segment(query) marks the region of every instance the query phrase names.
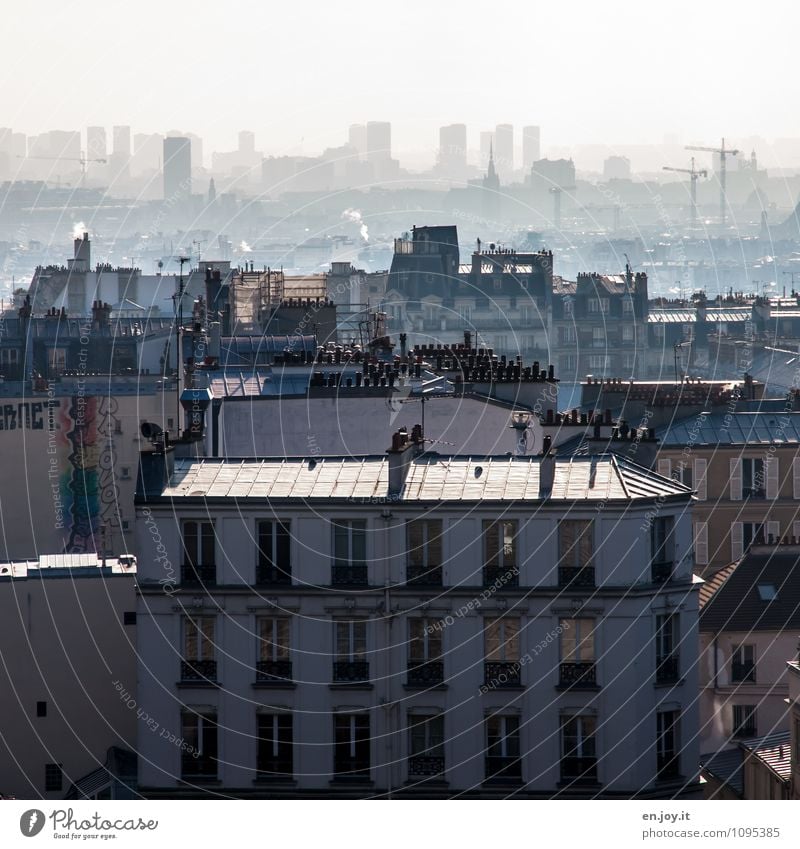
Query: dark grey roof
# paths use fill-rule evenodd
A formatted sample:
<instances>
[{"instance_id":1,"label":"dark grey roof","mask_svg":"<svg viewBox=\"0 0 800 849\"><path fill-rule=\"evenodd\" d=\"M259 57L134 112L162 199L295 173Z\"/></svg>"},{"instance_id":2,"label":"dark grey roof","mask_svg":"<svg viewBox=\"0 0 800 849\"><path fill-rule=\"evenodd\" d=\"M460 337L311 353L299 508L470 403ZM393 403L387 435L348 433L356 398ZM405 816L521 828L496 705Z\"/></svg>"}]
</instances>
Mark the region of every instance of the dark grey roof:
<instances>
[{"instance_id":1,"label":"dark grey roof","mask_svg":"<svg viewBox=\"0 0 800 849\"><path fill-rule=\"evenodd\" d=\"M712 753L701 754L700 759L701 765L705 771L729 787L741 797L744 791L743 763L744 755L742 748L736 747Z\"/></svg>"},{"instance_id":2,"label":"dark grey roof","mask_svg":"<svg viewBox=\"0 0 800 849\"><path fill-rule=\"evenodd\" d=\"M800 546L758 546L752 547L704 606L700 615L700 630L718 633L722 631L780 631L786 629L800 629ZM774 586L776 596L771 600L764 600L759 587Z\"/></svg>"},{"instance_id":3,"label":"dark grey roof","mask_svg":"<svg viewBox=\"0 0 800 849\"><path fill-rule=\"evenodd\" d=\"M663 447L694 445L719 445L770 444L775 443L800 444L800 412L782 412L771 410L764 412L730 412L726 407L710 412L705 412L682 419L657 429L656 435Z\"/></svg>"}]
</instances>

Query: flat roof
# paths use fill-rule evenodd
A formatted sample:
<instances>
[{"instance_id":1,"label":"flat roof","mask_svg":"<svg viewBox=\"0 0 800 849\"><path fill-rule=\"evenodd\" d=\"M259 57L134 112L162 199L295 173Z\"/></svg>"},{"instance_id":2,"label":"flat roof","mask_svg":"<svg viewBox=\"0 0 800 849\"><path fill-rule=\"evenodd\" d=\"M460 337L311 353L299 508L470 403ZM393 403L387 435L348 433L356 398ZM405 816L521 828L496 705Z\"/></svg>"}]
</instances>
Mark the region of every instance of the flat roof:
<instances>
[{"instance_id":1,"label":"flat roof","mask_svg":"<svg viewBox=\"0 0 800 849\"><path fill-rule=\"evenodd\" d=\"M541 457L442 455L427 453L410 460L404 486L397 502L524 501L630 501L690 495L691 489L613 454L584 457L553 458L554 472L551 492L541 490ZM239 459L176 459L174 473L162 494L164 498L312 499L386 499L389 482L389 458L385 456L346 457L320 457Z\"/></svg>"}]
</instances>

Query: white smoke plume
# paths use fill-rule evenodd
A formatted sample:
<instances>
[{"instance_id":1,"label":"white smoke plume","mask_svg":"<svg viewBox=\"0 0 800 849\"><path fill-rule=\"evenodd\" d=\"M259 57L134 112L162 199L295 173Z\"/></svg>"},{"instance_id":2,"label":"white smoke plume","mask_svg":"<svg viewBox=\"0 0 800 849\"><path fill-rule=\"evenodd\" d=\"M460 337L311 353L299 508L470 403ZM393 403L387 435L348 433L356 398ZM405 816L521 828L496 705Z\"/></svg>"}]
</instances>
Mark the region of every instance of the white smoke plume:
<instances>
[{"instance_id":1,"label":"white smoke plume","mask_svg":"<svg viewBox=\"0 0 800 849\"><path fill-rule=\"evenodd\" d=\"M343 219L360 225L359 231L362 239L367 243L369 240L369 236L368 225L364 222L360 210L351 208L348 208L343 211L341 218Z\"/></svg>"}]
</instances>

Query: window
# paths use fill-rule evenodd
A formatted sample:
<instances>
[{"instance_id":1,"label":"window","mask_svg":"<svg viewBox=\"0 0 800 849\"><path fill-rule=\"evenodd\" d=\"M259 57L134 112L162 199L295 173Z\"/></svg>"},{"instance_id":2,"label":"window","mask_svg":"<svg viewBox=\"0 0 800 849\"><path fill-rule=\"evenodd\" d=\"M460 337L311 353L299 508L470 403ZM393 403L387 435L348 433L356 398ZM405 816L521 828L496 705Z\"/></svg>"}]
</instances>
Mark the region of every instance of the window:
<instances>
[{"instance_id":1,"label":"window","mask_svg":"<svg viewBox=\"0 0 800 849\"><path fill-rule=\"evenodd\" d=\"M335 624L336 654L333 672L333 682L361 682L369 680L369 664L367 659L366 642L366 632L367 624L365 620L337 620Z\"/></svg>"},{"instance_id":2,"label":"window","mask_svg":"<svg viewBox=\"0 0 800 849\"><path fill-rule=\"evenodd\" d=\"M63 788L63 773L62 764L58 763L50 763L45 765L45 792L60 792Z\"/></svg>"},{"instance_id":3,"label":"window","mask_svg":"<svg viewBox=\"0 0 800 849\"><path fill-rule=\"evenodd\" d=\"M634 311L634 305L633 300L629 297L625 297L622 301L622 309L623 315L632 315Z\"/></svg>"},{"instance_id":4,"label":"window","mask_svg":"<svg viewBox=\"0 0 800 849\"><path fill-rule=\"evenodd\" d=\"M693 488L693 471L691 463L682 460L674 464L671 477L689 488Z\"/></svg>"},{"instance_id":5,"label":"window","mask_svg":"<svg viewBox=\"0 0 800 849\"><path fill-rule=\"evenodd\" d=\"M472 305L460 305L458 309L459 316L461 321L466 324L470 324L472 319Z\"/></svg>"},{"instance_id":6,"label":"window","mask_svg":"<svg viewBox=\"0 0 800 849\"><path fill-rule=\"evenodd\" d=\"M573 325L568 325L559 328L559 333L561 337L561 344L574 344L577 338L576 327Z\"/></svg>"},{"instance_id":7,"label":"window","mask_svg":"<svg viewBox=\"0 0 800 849\"><path fill-rule=\"evenodd\" d=\"M136 616L136 611L124 611L123 616L123 625L127 626L136 625L137 621Z\"/></svg>"},{"instance_id":8,"label":"window","mask_svg":"<svg viewBox=\"0 0 800 849\"><path fill-rule=\"evenodd\" d=\"M742 472L742 494L743 498L751 498L764 499L766 496L766 482L764 464L764 460L760 458L744 458L741 460Z\"/></svg>"},{"instance_id":9,"label":"window","mask_svg":"<svg viewBox=\"0 0 800 849\"><path fill-rule=\"evenodd\" d=\"M50 375L61 374L66 368L66 348L50 348L48 351L48 368Z\"/></svg>"},{"instance_id":10,"label":"window","mask_svg":"<svg viewBox=\"0 0 800 849\"><path fill-rule=\"evenodd\" d=\"M0 367L16 367L19 363L19 351L16 349L8 348L0 349Z\"/></svg>"},{"instance_id":11,"label":"window","mask_svg":"<svg viewBox=\"0 0 800 849\"><path fill-rule=\"evenodd\" d=\"M609 368L609 358L604 355L591 355L588 357L589 363L589 367L595 370L604 370Z\"/></svg>"},{"instance_id":12,"label":"window","mask_svg":"<svg viewBox=\"0 0 800 849\"><path fill-rule=\"evenodd\" d=\"M599 348L605 347L606 343L606 338L605 327L592 327L592 347Z\"/></svg>"},{"instance_id":13,"label":"window","mask_svg":"<svg viewBox=\"0 0 800 849\"><path fill-rule=\"evenodd\" d=\"M181 681L215 681L217 674L217 666L215 658L215 625L216 617L212 615L200 615L198 616L185 616L183 620L184 638L184 654L181 666Z\"/></svg>"},{"instance_id":14,"label":"window","mask_svg":"<svg viewBox=\"0 0 800 849\"><path fill-rule=\"evenodd\" d=\"M43 718L47 716L47 701L37 701L36 706L36 714L37 718Z\"/></svg>"},{"instance_id":15,"label":"window","mask_svg":"<svg viewBox=\"0 0 800 849\"><path fill-rule=\"evenodd\" d=\"M652 327L653 335L657 341L663 341L665 336L665 329L664 324L659 323L655 323Z\"/></svg>"},{"instance_id":16,"label":"window","mask_svg":"<svg viewBox=\"0 0 800 849\"><path fill-rule=\"evenodd\" d=\"M680 773L680 759L679 732L680 714L678 710L670 710L666 711L659 711L656 716L657 720L657 735L656 739L657 759L657 776L659 780L670 780L678 777Z\"/></svg>"},{"instance_id":17,"label":"window","mask_svg":"<svg viewBox=\"0 0 800 849\"><path fill-rule=\"evenodd\" d=\"M516 563L516 546L517 522L504 520L483 520L484 562L483 578L484 586L491 586L499 584L503 586L518 586L518 571Z\"/></svg>"},{"instance_id":18,"label":"window","mask_svg":"<svg viewBox=\"0 0 800 849\"><path fill-rule=\"evenodd\" d=\"M593 561L593 522L589 520L560 520L559 525L559 558L558 577L560 586L583 586L594 587L595 579Z\"/></svg>"},{"instance_id":19,"label":"window","mask_svg":"<svg viewBox=\"0 0 800 849\"><path fill-rule=\"evenodd\" d=\"M753 737L757 735L756 711L756 705L734 705L732 709L733 719L733 736L738 737Z\"/></svg>"},{"instance_id":20,"label":"window","mask_svg":"<svg viewBox=\"0 0 800 849\"><path fill-rule=\"evenodd\" d=\"M408 670L408 685L413 686L434 686L442 683L444 678L444 665L441 659L442 651L442 642L440 624L432 619L415 617L408 620L409 635Z\"/></svg>"},{"instance_id":21,"label":"window","mask_svg":"<svg viewBox=\"0 0 800 849\"><path fill-rule=\"evenodd\" d=\"M622 325L622 341L626 343L633 343L635 336L634 327L631 325Z\"/></svg>"},{"instance_id":22,"label":"window","mask_svg":"<svg viewBox=\"0 0 800 849\"><path fill-rule=\"evenodd\" d=\"M290 653L290 619L281 617L265 617L257 618L258 648L258 656L256 666L256 675L257 681L279 682L292 680L292 665Z\"/></svg>"},{"instance_id":23,"label":"window","mask_svg":"<svg viewBox=\"0 0 800 849\"><path fill-rule=\"evenodd\" d=\"M679 677L679 655L677 645L677 638L679 634L679 613L657 614L656 619L656 683L667 683L676 681Z\"/></svg>"},{"instance_id":24,"label":"window","mask_svg":"<svg viewBox=\"0 0 800 849\"><path fill-rule=\"evenodd\" d=\"M743 644L733 648L731 659L731 683L755 683L756 679L755 672L755 646L751 644Z\"/></svg>"},{"instance_id":25,"label":"window","mask_svg":"<svg viewBox=\"0 0 800 849\"><path fill-rule=\"evenodd\" d=\"M596 670L595 637L595 620L587 618L564 618L559 620L560 636L560 658L559 687L595 687L597 683Z\"/></svg>"},{"instance_id":26,"label":"window","mask_svg":"<svg viewBox=\"0 0 800 849\"><path fill-rule=\"evenodd\" d=\"M337 714L334 718L334 771L336 779L361 778L369 778L370 762L370 722L368 714Z\"/></svg>"},{"instance_id":27,"label":"window","mask_svg":"<svg viewBox=\"0 0 800 849\"><path fill-rule=\"evenodd\" d=\"M364 585L368 583L368 575L366 561L366 520L337 520L333 522L333 537L334 559L332 577L332 584L337 585Z\"/></svg>"},{"instance_id":28,"label":"window","mask_svg":"<svg viewBox=\"0 0 800 849\"><path fill-rule=\"evenodd\" d=\"M596 720L594 716L575 715L571 716L563 716L561 722L561 780L565 782L597 782L597 765L595 735L596 729Z\"/></svg>"},{"instance_id":29,"label":"window","mask_svg":"<svg viewBox=\"0 0 800 849\"><path fill-rule=\"evenodd\" d=\"M520 686L521 682L520 671L520 646L519 641L520 621L518 617L485 618L484 629L485 652L484 675L485 683L493 688Z\"/></svg>"},{"instance_id":30,"label":"window","mask_svg":"<svg viewBox=\"0 0 800 849\"><path fill-rule=\"evenodd\" d=\"M651 527L651 576L654 583L661 583L671 579L674 566L673 560L674 556L674 516L658 516L653 519Z\"/></svg>"},{"instance_id":31,"label":"window","mask_svg":"<svg viewBox=\"0 0 800 849\"><path fill-rule=\"evenodd\" d=\"M486 732L486 754L485 775L487 780L509 780L517 782L521 780L520 735L519 726L519 716L496 714L487 717L485 722Z\"/></svg>"},{"instance_id":32,"label":"window","mask_svg":"<svg viewBox=\"0 0 800 849\"><path fill-rule=\"evenodd\" d=\"M280 778L291 778L293 774L293 716L289 713L258 713L257 718L257 749L256 758L258 779Z\"/></svg>"},{"instance_id":33,"label":"window","mask_svg":"<svg viewBox=\"0 0 800 849\"><path fill-rule=\"evenodd\" d=\"M216 711L195 711L187 708L181 715L181 735L186 745L182 752L182 779L217 779L218 750L217 717Z\"/></svg>"},{"instance_id":34,"label":"window","mask_svg":"<svg viewBox=\"0 0 800 849\"><path fill-rule=\"evenodd\" d=\"M120 475L122 480L130 480L131 478L130 467L126 466L122 466L120 471Z\"/></svg>"},{"instance_id":35,"label":"window","mask_svg":"<svg viewBox=\"0 0 800 849\"><path fill-rule=\"evenodd\" d=\"M407 583L419 585L436 586L442 586L442 520L412 520L407 523L407 549L408 553L407 572Z\"/></svg>"},{"instance_id":36,"label":"window","mask_svg":"<svg viewBox=\"0 0 800 849\"><path fill-rule=\"evenodd\" d=\"M559 356L559 367L562 373L564 373L575 370L577 365L577 359L575 355L569 354Z\"/></svg>"},{"instance_id":37,"label":"window","mask_svg":"<svg viewBox=\"0 0 800 849\"><path fill-rule=\"evenodd\" d=\"M774 584L757 584L757 590L761 601L774 601L777 597L777 592Z\"/></svg>"},{"instance_id":38,"label":"window","mask_svg":"<svg viewBox=\"0 0 800 849\"><path fill-rule=\"evenodd\" d=\"M766 537L766 532L765 523L759 522L742 522L743 548L745 552L752 544L763 544Z\"/></svg>"},{"instance_id":39,"label":"window","mask_svg":"<svg viewBox=\"0 0 800 849\"><path fill-rule=\"evenodd\" d=\"M504 351L508 349L508 337L505 335L498 335L494 337L494 344L493 346L496 351Z\"/></svg>"},{"instance_id":40,"label":"window","mask_svg":"<svg viewBox=\"0 0 800 849\"><path fill-rule=\"evenodd\" d=\"M564 317L568 318L574 316L574 299L568 296L563 299L563 313Z\"/></svg>"},{"instance_id":41,"label":"window","mask_svg":"<svg viewBox=\"0 0 800 849\"><path fill-rule=\"evenodd\" d=\"M636 362L636 357L635 353L629 352L624 352L622 356L622 365L624 369L631 369L635 368Z\"/></svg>"},{"instance_id":42,"label":"window","mask_svg":"<svg viewBox=\"0 0 800 849\"><path fill-rule=\"evenodd\" d=\"M607 314L609 311L609 299L605 298L598 298L594 297L588 299L588 309L590 314Z\"/></svg>"},{"instance_id":43,"label":"window","mask_svg":"<svg viewBox=\"0 0 800 849\"><path fill-rule=\"evenodd\" d=\"M215 538L213 522L207 521L188 520L183 523L183 560L182 579L183 583L189 583L212 584L216 583L215 546Z\"/></svg>"},{"instance_id":44,"label":"window","mask_svg":"<svg viewBox=\"0 0 800 849\"><path fill-rule=\"evenodd\" d=\"M260 520L257 525L258 541L258 556L256 580L261 584L291 584L291 563L290 559L291 541L291 526L289 521L275 520Z\"/></svg>"},{"instance_id":45,"label":"window","mask_svg":"<svg viewBox=\"0 0 800 849\"><path fill-rule=\"evenodd\" d=\"M444 748L444 718L441 714L429 715L408 714L409 749L409 761L408 768L409 778L443 776L445 767Z\"/></svg>"}]
</instances>

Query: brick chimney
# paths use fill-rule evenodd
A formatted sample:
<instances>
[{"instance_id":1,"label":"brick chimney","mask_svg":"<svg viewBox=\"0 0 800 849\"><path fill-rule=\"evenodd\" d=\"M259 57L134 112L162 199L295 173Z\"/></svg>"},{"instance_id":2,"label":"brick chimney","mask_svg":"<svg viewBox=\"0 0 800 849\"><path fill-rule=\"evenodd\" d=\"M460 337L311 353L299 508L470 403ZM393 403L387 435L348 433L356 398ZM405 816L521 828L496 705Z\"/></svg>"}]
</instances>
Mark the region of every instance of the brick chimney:
<instances>
[{"instance_id":1,"label":"brick chimney","mask_svg":"<svg viewBox=\"0 0 800 849\"><path fill-rule=\"evenodd\" d=\"M393 434L391 447L387 450L389 475L388 488L388 496L390 500L398 500L403 490L408 470L412 461L423 449L424 442L420 425L415 425L410 438L406 428L401 428Z\"/></svg>"}]
</instances>

